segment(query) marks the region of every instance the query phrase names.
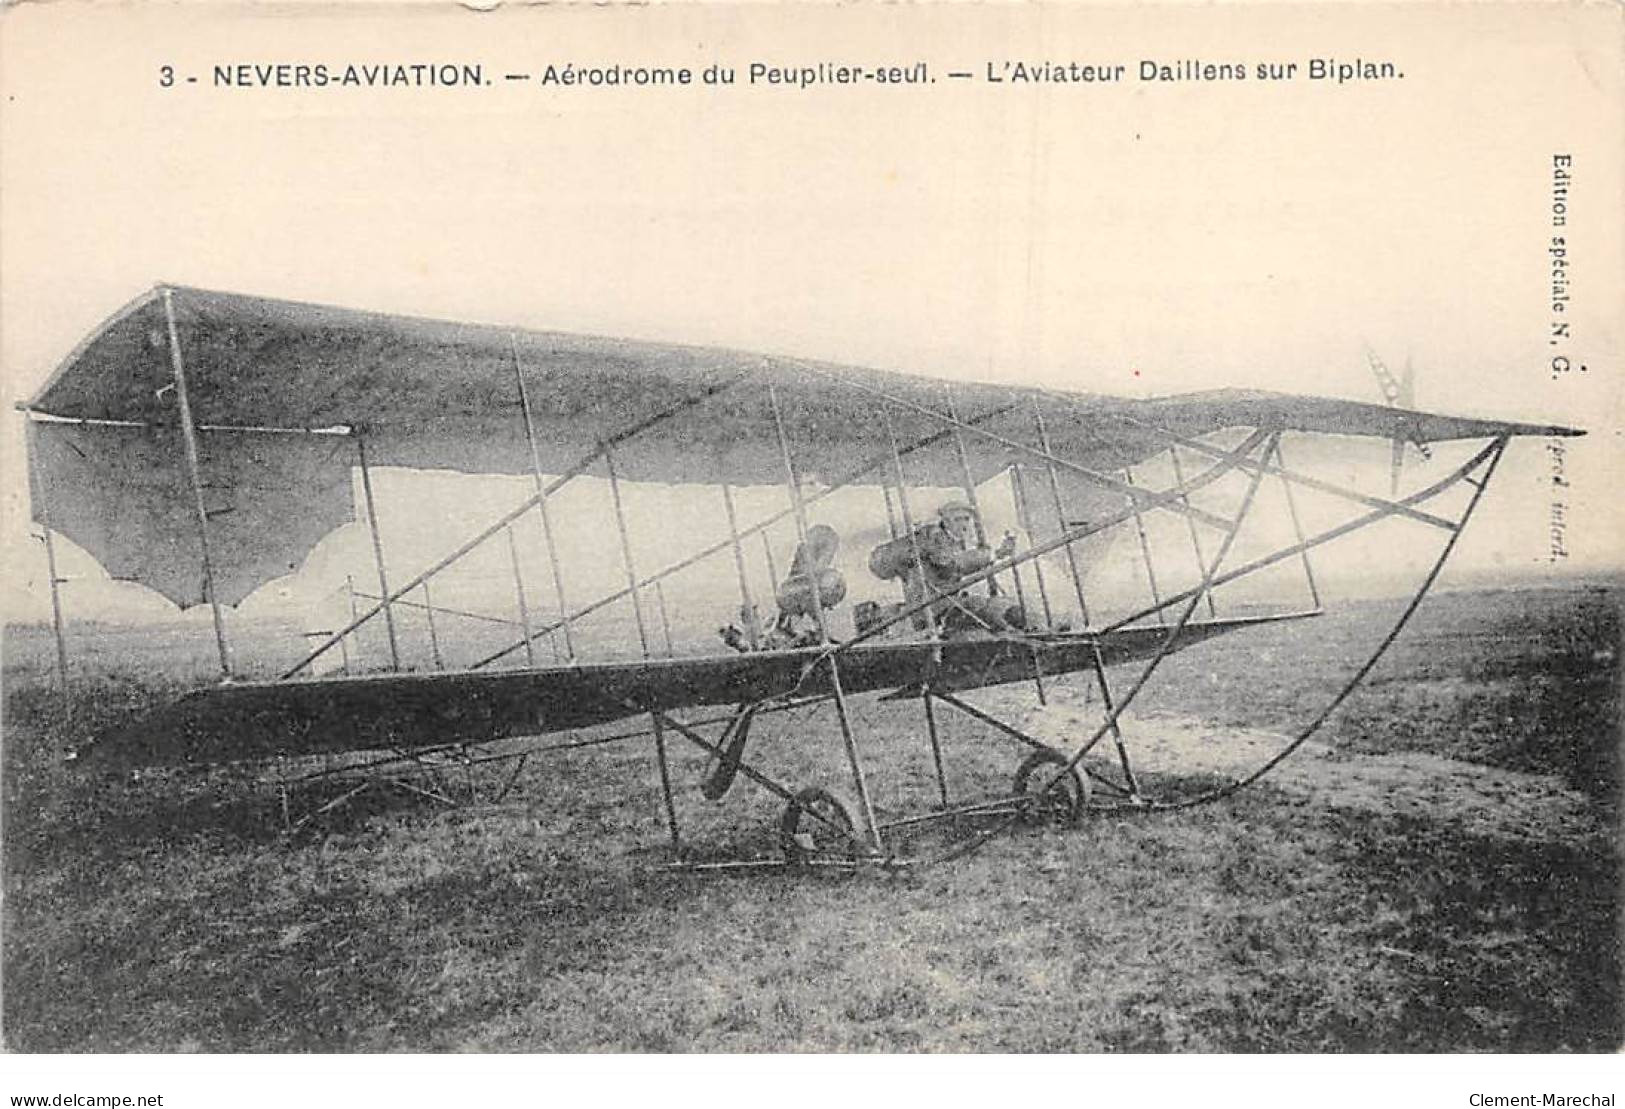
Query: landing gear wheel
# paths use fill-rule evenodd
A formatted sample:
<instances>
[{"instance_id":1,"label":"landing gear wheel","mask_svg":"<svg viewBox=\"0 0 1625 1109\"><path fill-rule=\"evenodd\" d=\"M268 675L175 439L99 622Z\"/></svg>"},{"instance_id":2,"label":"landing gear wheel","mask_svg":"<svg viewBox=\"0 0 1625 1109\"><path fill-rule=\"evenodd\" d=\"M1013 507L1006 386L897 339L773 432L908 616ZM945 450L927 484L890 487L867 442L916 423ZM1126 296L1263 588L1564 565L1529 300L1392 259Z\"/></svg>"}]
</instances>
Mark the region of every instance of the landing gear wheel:
<instances>
[{"instance_id":1,"label":"landing gear wheel","mask_svg":"<svg viewBox=\"0 0 1625 1109\"><path fill-rule=\"evenodd\" d=\"M818 788L807 788L798 792L787 805L779 825L779 843L786 860L795 865L804 865L816 859L852 860L855 856L857 844L853 821L842 804L828 791Z\"/></svg>"},{"instance_id":2,"label":"landing gear wheel","mask_svg":"<svg viewBox=\"0 0 1625 1109\"><path fill-rule=\"evenodd\" d=\"M1019 812L1024 824L1057 824L1071 826L1079 823L1090 798L1090 789L1087 778L1068 766L1069 758L1053 748L1042 748L1035 751L1019 765L1014 778L1013 792L1019 799Z\"/></svg>"}]
</instances>

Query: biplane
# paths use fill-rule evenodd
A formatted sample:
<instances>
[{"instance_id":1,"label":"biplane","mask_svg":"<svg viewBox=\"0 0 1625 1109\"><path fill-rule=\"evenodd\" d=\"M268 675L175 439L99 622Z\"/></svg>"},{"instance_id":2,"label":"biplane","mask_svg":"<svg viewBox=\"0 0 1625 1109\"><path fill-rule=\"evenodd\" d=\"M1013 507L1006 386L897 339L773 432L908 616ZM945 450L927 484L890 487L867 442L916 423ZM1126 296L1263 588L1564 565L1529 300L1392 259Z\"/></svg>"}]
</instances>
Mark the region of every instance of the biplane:
<instances>
[{"instance_id":1,"label":"biplane","mask_svg":"<svg viewBox=\"0 0 1625 1109\"><path fill-rule=\"evenodd\" d=\"M166 285L139 297L91 333L27 404L34 521L75 541L118 578L141 582L182 607L210 606L221 680L81 747L86 765L195 765L353 755L341 769L395 772L442 758L520 760L554 749L536 739L640 722L608 738L648 743L674 852L686 858L668 746L685 742L704 754L703 796L719 801L743 778L784 803L777 838L785 861L842 865L918 860L902 842L919 827L975 828L958 846L1020 819L1076 820L1091 806L1184 806L1251 782L1310 734L1372 667L1435 581L1513 437L1579 435L1567 428L1450 416L1342 400L1233 389L1148 399L944 381L783 357L609 338L444 322ZM1441 548L1391 632L1317 721L1257 772L1200 795L1159 796L1137 775L1124 715L1166 657L1196 643L1323 611L1310 552L1383 520L1438 533ZM297 570L323 536L353 521L368 527L377 591L275 677L236 672L225 611L268 582ZM383 544L374 476L383 468L499 475L526 482L515 503L442 555L404 575ZM519 616L501 623L505 640L466 659L412 657L407 631L460 613L429 591L464 560L508 544ZM1287 439L1350 437L1436 447L1436 477L1404 495L1378 496L1287 463ZM919 703L937 787L908 811L875 802L872 747L852 709L860 697ZM1099 722L1061 747L1036 738L967 695L994 685L1046 686L1075 673L1099 703ZM944 774L938 715L946 710L974 717L1025 752L1010 777L973 797L953 797ZM756 760L752 732L775 712L818 711L800 742L838 744L838 777L787 782ZM1091 589L1092 568L1121 536L1144 555L1147 598ZM1303 595L1286 604L1217 607L1240 583L1285 568L1301 576ZM1241 542L1268 489L1274 490L1291 534ZM381 626L389 664L357 673L346 646ZM1296 499L1311 493L1347 508L1338 521L1310 527ZM1184 550L1181 574L1154 566L1151 535L1166 546L1170 523ZM614 607L626 614L619 643L587 627ZM566 510L593 513L585 541L564 542ZM649 529L650 505L679 489L683 499ZM686 623L675 635L667 588L683 598ZM341 650L344 672L314 672Z\"/></svg>"}]
</instances>

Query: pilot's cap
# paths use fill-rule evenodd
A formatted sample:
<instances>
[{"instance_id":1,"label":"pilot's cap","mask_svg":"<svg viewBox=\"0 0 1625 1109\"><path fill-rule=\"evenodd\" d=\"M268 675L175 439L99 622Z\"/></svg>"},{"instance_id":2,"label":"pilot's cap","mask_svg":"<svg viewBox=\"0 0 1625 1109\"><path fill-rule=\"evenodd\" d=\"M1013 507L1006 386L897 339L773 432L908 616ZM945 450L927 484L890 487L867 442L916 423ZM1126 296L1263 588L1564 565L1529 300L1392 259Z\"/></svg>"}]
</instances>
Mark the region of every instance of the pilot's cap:
<instances>
[{"instance_id":1,"label":"pilot's cap","mask_svg":"<svg viewBox=\"0 0 1625 1109\"><path fill-rule=\"evenodd\" d=\"M969 503L963 500L956 499L947 501L940 506L937 511L938 516L945 520L956 514L961 514L973 517L977 514Z\"/></svg>"}]
</instances>

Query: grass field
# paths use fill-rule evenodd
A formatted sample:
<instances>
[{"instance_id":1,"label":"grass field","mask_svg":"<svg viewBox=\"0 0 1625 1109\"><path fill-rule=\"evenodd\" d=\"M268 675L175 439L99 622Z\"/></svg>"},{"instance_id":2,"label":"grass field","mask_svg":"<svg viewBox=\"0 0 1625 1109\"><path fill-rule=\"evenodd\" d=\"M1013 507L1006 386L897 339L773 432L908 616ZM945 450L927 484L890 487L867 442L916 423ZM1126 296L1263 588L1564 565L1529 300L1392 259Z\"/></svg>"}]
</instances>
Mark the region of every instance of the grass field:
<instances>
[{"instance_id":1,"label":"grass field","mask_svg":"<svg viewBox=\"0 0 1625 1109\"><path fill-rule=\"evenodd\" d=\"M1096 814L1079 830L1023 829L950 864L892 875L690 874L664 870L665 832L650 749L634 742L531 761L508 799L454 808L392 792L342 810L311 834L282 838L274 793L252 767L111 781L62 765L57 754L76 737L185 683L102 660L65 709L37 663L8 656L5 702L4 1032L8 1048L25 1051L594 1050L1613 1051L1622 1043L1617 826L1619 589L1575 588L1443 594L1431 599L1369 683L1281 773L1227 801L1179 813ZM1167 738L1285 731L1323 704L1396 614L1398 603L1366 602L1312 621L1233 636L1171 659L1131 723ZM933 790L917 705L865 702L857 713L881 807L896 810ZM694 850L721 853L766 849L779 804L742 784L718 807L693 790L704 760L684 751L674 766ZM829 720L783 717L753 743L752 757L849 794ZM957 718L945 738L955 790L1005 782L1018 755ZM1055 700L1090 712L1083 681L1068 679ZM1025 693L1001 689L987 703L1015 704Z\"/></svg>"}]
</instances>

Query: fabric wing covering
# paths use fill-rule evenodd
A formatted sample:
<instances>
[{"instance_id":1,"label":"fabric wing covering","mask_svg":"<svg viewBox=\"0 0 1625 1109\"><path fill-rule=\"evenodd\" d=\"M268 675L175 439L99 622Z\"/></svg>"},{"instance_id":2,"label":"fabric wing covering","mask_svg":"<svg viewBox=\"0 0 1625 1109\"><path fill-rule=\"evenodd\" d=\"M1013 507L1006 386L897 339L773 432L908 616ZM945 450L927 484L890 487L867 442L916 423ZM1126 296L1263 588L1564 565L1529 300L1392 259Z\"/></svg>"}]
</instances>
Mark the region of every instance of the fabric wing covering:
<instances>
[{"instance_id":1,"label":"fabric wing covering","mask_svg":"<svg viewBox=\"0 0 1625 1109\"><path fill-rule=\"evenodd\" d=\"M42 423L34 431L37 460L32 496L36 519L67 535L98 560L113 578L141 582L184 608L205 601L203 568L199 557L197 513L179 435L174 427L133 428ZM344 436L276 436L200 435L200 465L217 594L221 603L235 605L267 581L295 572L321 538L354 518L351 472L356 445Z\"/></svg>"},{"instance_id":2,"label":"fabric wing covering","mask_svg":"<svg viewBox=\"0 0 1625 1109\"><path fill-rule=\"evenodd\" d=\"M74 351L27 407L39 415L81 423L35 421L34 517L82 545L116 577L138 580L185 607L204 600L194 501L181 437L166 302L169 298L194 421L220 601L234 605L260 584L295 570L323 535L355 517L350 475L363 437L370 465L528 475L533 466L516 382L522 374L543 473L570 473L604 441L614 441L618 474L634 482L768 484L784 481L772 399L776 396L800 475L830 484L892 480L888 466L862 467L889 458L890 434L908 448L907 480L938 486L958 485L963 473L952 431L926 413L948 411L943 381L742 352L417 319L168 285L146 293L101 326ZM1164 448L1153 428L1193 437L1239 425L1429 441L1503 434L1554 434L1561 429L1435 416L1345 401L1233 390L1140 401L955 382L951 396L960 419L1013 441L1036 446L1034 411L1042 412L1056 455L1104 474L1141 461ZM980 436L963 437L975 481L1031 456ZM345 429L352 434L292 434L267 431Z\"/></svg>"}]
</instances>

